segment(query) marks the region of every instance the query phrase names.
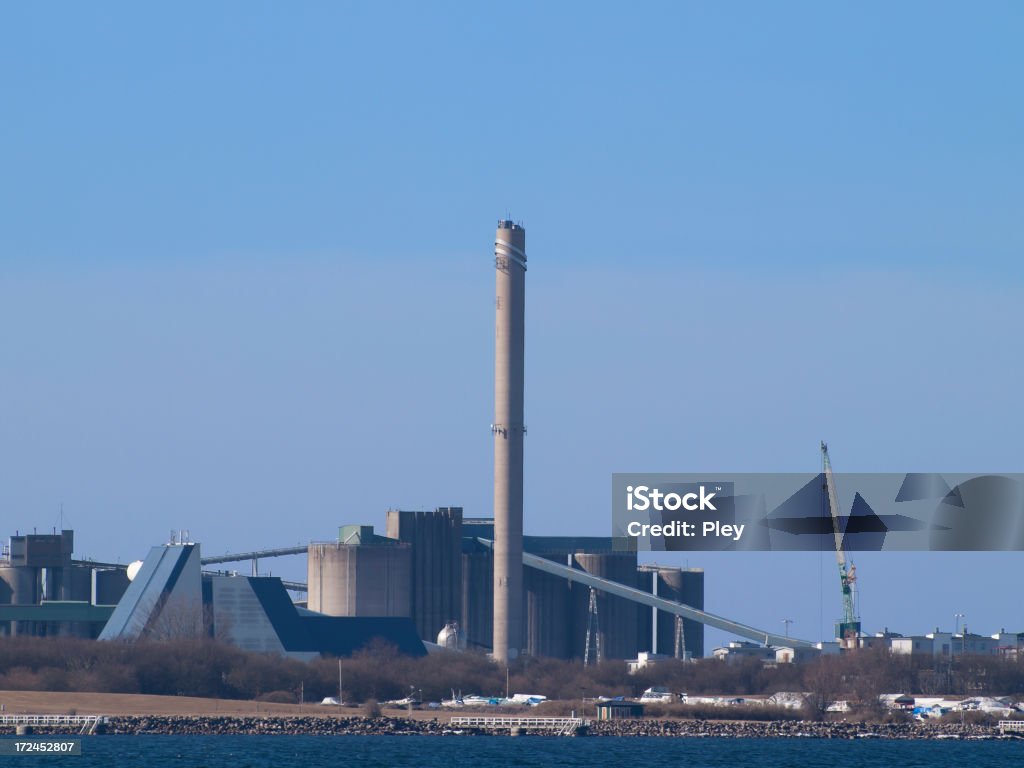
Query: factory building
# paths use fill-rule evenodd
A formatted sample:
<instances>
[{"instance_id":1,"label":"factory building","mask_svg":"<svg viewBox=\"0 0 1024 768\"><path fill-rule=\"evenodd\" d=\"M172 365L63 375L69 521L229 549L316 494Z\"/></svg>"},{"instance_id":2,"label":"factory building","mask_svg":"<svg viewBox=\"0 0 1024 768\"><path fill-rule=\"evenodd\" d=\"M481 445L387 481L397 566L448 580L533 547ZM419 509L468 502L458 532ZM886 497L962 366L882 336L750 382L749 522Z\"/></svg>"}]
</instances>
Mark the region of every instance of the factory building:
<instances>
[{"instance_id":1,"label":"factory building","mask_svg":"<svg viewBox=\"0 0 1024 768\"><path fill-rule=\"evenodd\" d=\"M333 645L322 639L311 639L309 621L297 636L277 597L288 597L280 582L203 573L197 545L183 541L153 548L130 584L125 568L72 559L73 532L13 536L0 561L0 634L66 635L126 639L144 636L170 638L211 631L244 648L298 656ZM385 632L394 644L410 647L435 642L439 632L452 625L469 650L493 653L493 590L495 525L493 519L464 518L460 507L444 507L430 511L389 510L386 515L387 536L380 536L368 525L342 525L336 541L308 545L308 601L296 610L307 618L400 619L412 628L417 642L410 643L399 626L349 624L346 637L358 638L360 632ZM637 565L637 554L609 537L523 536L523 551L563 565L698 607L703 607L703 572ZM524 568L522 588L524 623L523 652L536 657L583 659L591 620L589 587L533 568ZM641 650L673 655L675 618L597 590L595 632L590 636L592 660L599 644L603 660L634 658ZM687 621L685 633L687 654L699 658L703 649L703 625Z\"/></svg>"},{"instance_id":2,"label":"factory building","mask_svg":"<svg viewBox=\"0 0 1024 768\"><path fill-rule=\"evenodd\" d=\"M0 557L0 636L20 635L97 637L129 583L123 566L97 563L73 559L74 533L71 529L49 534L16 534L11 536Z\"/></svg>"},{"instance_id":3,"label":"factory building","mask_svg":"<svg viewBox=\"0 0 1024 768\"><path fill-rule=\"evenodd\" d=\"M469 649L493 653L494 629L493 577L496 551L488 544L496 539L494 519L463 518L461 507L445 507L432 511L387 511L388 539L410 548L409 608L421 639L431 643L448 624L456 623ZM590 588L532 568L523 569L524 638L522 650L529 655L567 659L584 659L590 616ZM626 542L604 537L523 536L523 551L630 587L653 590L650 571L638 571L636 552ZM609 596L599 590L595 593L597 617L591 641L605 659L629 659L651 646L652 611L624 598ZM657 594L698 607L703 607L703 571L659 568ZM703 625L689 621L687 654L695 659L703 654ZM317 607L313 588L326 589L324 584L340 576L326 578L310 558L310 607ZM668 616L659 623L663 645L674 637L674 617ZM374 581L393 583L397 574L385 573L386 563L382 560ZM345 583L345 589L360 593L360 584Z\"/></svg>"},{"instance_id":4,"label":"factory building","mask_svg":"<svg viewBox=\"0 0 1024 768\"><path fill-rule=\"evenodd\" d=\"M210 637L256 652L273 653L307 661L321 654L346 656L380 640L411 656L422 656L427 652L408 616L328 616L294 605L280 578L203 573L198 543L176 543L151 548L98 639L123 641Z\"/></svg>"}]
</instances>

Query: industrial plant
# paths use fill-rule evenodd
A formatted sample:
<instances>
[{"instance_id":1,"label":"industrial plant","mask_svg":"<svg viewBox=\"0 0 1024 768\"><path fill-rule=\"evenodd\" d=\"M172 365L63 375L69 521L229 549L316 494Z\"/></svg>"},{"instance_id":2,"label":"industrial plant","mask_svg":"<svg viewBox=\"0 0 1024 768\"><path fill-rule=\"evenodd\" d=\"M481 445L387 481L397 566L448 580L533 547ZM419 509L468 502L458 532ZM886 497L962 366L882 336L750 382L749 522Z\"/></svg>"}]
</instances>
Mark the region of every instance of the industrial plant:
<instances>
[{"instance_id":1,"label":"industrial plant","mask_svg":"<svg viewBox=\"0 0 1024 768\"><path fill-rule=\"evenodd\" d=\"M525 535L523 506L525 297L526 233L522 224L501 219L494 240L496 331L495 361L493 515L466 517L461 507L445 506L430 510L386 510L382 534L365 521L341 525L335 538L306 545L203 557L199 546L183 531L131 566L74 559L74 531L12 535L0 561L0 636L79 636L103 641L206 635L246 649L308 659L320 654L344 656L381 640L408 654L421 655L440 648L486 653L502 664L524 655L593 663L622 659L635 670L663 659L751 658L784 663L883 643L895 653L1016 653L1024 644L1024 635L1002 632L991 641L963 632L904 638L896 633L865 636L855 609L856 572L844 551L828 448L822 443L823 471L834 528L842 605L835 642L815 643L754 627L704 610L704 570L639 564L635 538ZM259 575L259 563L269 558L306 556L306 583ZM706 655L705 625L744 638ZM226 563L251 563L251 576L222 568Z\"/></svg>"}]
</instances>

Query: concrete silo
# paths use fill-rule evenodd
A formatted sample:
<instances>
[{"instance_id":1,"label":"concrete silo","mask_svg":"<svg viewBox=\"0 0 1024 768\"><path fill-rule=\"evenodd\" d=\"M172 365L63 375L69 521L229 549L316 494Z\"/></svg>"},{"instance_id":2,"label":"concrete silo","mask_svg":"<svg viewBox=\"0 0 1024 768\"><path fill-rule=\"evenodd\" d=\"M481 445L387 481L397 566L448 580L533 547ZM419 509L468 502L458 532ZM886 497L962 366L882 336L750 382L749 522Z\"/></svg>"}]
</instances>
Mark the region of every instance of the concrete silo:
<instances>
[{"instance_id":1,"label":"concrete silo","mask_svg":"<svg viewBox=\"0 0 1024 768\"><path fill-rule=\"evenodd\" d=\"M308 609L331 616L411 617L411 553L409 545L372 535L372 526L347 526L342 529L339 541L326 543L310 543L308 550Z\"/></svg>"},{"instance_id":2,"label":"concrete silo","mask_svg":"<svg viewBox=\"0 0 1024 768\"><path fill-rule=\"evenodd\" d=\"M638 650L638 607L636 603L622 598L610 596L598 590L597 595L598 624L602 659L627 659L636 657ZM578 553L573 556L575 566L592 575L632 587L637 587L637 552L605 552L592 554ZM588 624L590 588L575 582L572 587L573 618L574 636L572 640L574 657L583 659Z\"/></svg>"}]
</instances>

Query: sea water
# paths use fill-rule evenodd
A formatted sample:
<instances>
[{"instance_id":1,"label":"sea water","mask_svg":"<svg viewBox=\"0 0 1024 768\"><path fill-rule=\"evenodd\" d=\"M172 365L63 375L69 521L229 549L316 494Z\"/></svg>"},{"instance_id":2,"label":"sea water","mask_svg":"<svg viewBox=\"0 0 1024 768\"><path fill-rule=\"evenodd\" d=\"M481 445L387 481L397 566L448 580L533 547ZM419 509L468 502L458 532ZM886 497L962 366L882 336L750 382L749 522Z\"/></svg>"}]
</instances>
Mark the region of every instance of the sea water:
<instances>
[{"instance_id":1,"label":"sea water","mask_svg":"<svg viewBox=\"0 0 1024 768\"><path fill-rule=\"evenodd\" d=\"M457 768L461 766L519 766L534 768L545 766L685 766L689 768L738 768L746 766L792 768L876 767L933 768L938 765L969 765L973 768L998 768L1024 764L1024 740L986 741L902 741L875 739L841 740L811 739L740 739L656 737L418 736L208 736L108 735L82 738L81 756L31 756L3 757L3 762L9 766L62 765L72 768L116 766L222 768L338 767L423 768Z\"/></svg>"}]
</instances>

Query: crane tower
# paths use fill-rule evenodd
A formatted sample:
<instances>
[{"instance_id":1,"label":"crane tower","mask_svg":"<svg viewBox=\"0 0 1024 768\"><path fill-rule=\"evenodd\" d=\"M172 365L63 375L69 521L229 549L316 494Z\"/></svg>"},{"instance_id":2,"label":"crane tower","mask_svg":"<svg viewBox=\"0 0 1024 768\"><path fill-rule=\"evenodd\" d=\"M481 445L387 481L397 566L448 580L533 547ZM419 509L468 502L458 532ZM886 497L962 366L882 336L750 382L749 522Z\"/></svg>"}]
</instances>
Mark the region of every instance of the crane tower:
<instances>
[{"instance_id":1,"label":"crane tower","mask_svg":"<svg viewBox=\"0 0 1024 768\"><path fill-rule=\"evenodd\" d=\"M843 539L844 533L835 481L826 442L821 441L821 449L825 486L831 518L842 598L842 618L835 624L835 635L844 648L853 649L857 648L857 639L861 631L861 624L856 608L856 568L852 561L847 561Z\"/></svg>"}]
</instances>

